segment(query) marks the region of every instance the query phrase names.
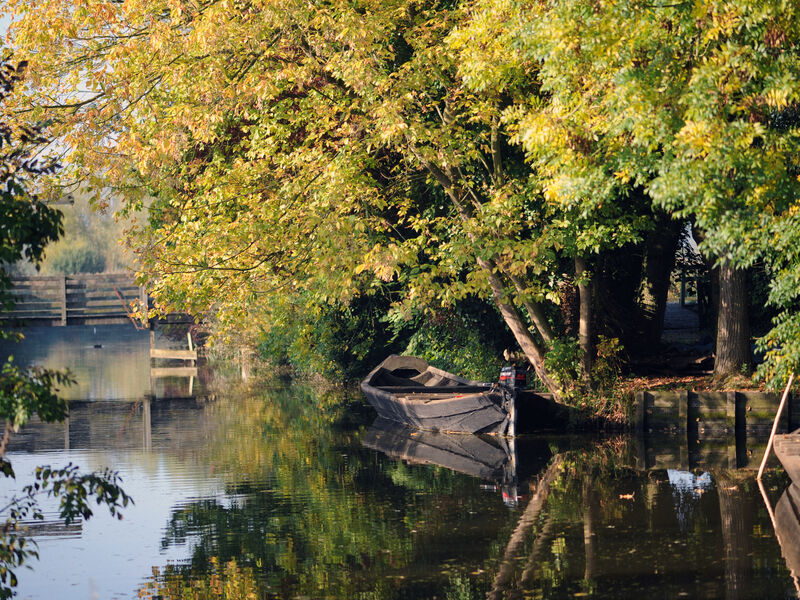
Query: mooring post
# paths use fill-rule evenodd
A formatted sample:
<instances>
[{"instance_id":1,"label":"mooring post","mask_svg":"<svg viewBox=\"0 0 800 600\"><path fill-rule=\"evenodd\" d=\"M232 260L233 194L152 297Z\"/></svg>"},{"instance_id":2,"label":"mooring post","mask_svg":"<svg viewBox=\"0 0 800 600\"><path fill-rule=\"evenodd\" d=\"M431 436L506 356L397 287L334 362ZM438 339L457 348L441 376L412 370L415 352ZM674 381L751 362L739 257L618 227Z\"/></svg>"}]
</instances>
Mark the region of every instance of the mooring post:
<instances>
[{"instance_id":1,"label":"mooring post","mask_svg":"<svg viewBox=\"0 0 800 600\"><path fill-rule=\"evenodd\" d=\"M143 449L146 451L152 451L152 431L151 408L151 396L145 396L143 403L143 410L142 414L143 420Z\"/></svg>"},{"instance_id":2,"label":"mooring post","mask_svg":"<svg viewBox=\"0 0 800 600\"><path fill-rule=\"evenodd\" d=\"M783 394L775 417L765 453L760 466L757 476L757 480L760 481L770 452L772 448L775 435L787 398L794 380L795 375L793 372L789 378L788 382Z\"/></svg>"}]
</instances>

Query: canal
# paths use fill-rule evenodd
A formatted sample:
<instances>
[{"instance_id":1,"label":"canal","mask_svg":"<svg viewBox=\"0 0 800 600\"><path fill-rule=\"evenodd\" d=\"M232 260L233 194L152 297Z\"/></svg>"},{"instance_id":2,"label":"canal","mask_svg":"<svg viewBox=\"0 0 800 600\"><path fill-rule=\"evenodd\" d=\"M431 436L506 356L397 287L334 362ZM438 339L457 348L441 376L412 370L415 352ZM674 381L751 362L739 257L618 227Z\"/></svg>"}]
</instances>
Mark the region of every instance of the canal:
<instances>
[{"instance_id":1,"label":"canal","mask_svg":"<svg viewBox=\"0 0 800 600\"><path fill-rule=\"evenodd\" d=\"M45 521L31 524L30 535L38 542L40 557L20 572L19 598L182 599L322 598L371 600L431 598L451 600L494 598L795 598L800 550L799 493L777 467L767 474L765 503L753 476L764 440L752 440L743 469L742 450L723 441L687 450L674 438L568 436L556 432L520 436L511 445L500 439L415 432L380 422L359 394L307 385L237 378L204 370L192 385L180 378L150 380L149 332L110 326L34 330L13 352L16 362L71 368L77 375L69 421L59 425L31 424L13 438L9 452L18 480L3 480L0 496L8 498L30 480L35 465L75 463L85 470L115 468L135 502L118 521L99 508L92 519L65 526L57 521L54 506L45 505ZM156 340L160 346L179 345L181 335Z\"/></svg>"}]
</instances>

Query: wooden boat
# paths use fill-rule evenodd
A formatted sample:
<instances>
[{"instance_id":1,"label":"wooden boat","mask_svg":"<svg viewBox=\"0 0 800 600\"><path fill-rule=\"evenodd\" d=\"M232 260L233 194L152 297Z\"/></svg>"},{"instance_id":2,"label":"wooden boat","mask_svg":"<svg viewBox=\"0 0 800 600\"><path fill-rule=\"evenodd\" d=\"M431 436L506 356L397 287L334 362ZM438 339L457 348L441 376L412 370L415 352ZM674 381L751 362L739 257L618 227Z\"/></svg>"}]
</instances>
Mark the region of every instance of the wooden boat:
<instances>
[{"instance_id":1,"label":"wooden boat","mask_svg":"<svg viewBox=\"0 0 800 600\"><path fill-rule=\"evenodd\" d=\"M380 417L421 429L448 432L514 434L515 414L513 391L500 385L471 381L433 367L417 357L391 355L375 368L361 384L361 389Z\"/></svg>"},{"instance_id":2,"label":"wooden boat","mask_svg":"<svg viewBox=\"0 0 800 600\"><path fill-rule=\"evenodd\" d=\"M794 483L800 484L800 428L791 433L776 435L773 444L775 454L780 461L789 476Z\"/></svg>"},{"instance_id":3,"label":"wooden boat","mask_svg":"<svg viewBox=\"0 0 800 600\"><path fill-rule=\"evenodd\" d=\"M516 462L512 458L513 450L501 436L481 437L473 435L453 435L439 432L415 430L397 422L378 417L361 440L363 446L383 453L391 458L403 460L416 464L433 464L474 477L491 481L505 481L513 478L508 474Z\"/></svg>"}]
</instances>

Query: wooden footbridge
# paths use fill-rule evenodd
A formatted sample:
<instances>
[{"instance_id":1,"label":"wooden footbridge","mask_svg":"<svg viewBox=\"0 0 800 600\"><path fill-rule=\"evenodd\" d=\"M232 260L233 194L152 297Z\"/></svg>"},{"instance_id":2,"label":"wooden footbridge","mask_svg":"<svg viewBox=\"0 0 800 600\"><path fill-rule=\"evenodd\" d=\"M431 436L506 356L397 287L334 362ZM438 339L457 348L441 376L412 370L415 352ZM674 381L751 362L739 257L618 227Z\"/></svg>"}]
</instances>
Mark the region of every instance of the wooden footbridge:
<instances>
[{"instance_id":1,"label":"wooden footbridge","mask_svg":"<svg viewBox=\"0 0 800 600\"><path fill-rule=\"evenodd\" d=\"M127 273L109 273L105 274L91 274L44 276L12 279L12 296L14 304L10 310L0 312L0 320L7 323L46 326L90 325L133 323L141 328L149 324L140 320L134 315L134 307L149 308L149 300L145 288L136 284L132 276ZM192 322L186 315L168 315L167 322Z\"/></svg>"}]
</instances>

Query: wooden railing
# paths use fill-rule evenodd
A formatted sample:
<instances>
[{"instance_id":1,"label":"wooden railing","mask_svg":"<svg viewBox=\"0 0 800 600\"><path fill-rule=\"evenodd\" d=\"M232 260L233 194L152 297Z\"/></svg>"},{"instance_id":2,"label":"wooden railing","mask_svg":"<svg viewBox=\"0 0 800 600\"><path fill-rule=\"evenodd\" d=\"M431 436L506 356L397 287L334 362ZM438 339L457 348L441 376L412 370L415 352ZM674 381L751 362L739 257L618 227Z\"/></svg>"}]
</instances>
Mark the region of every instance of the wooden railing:
<instances>
[{"instance_id":1,"label":"wooden railing","mask_svg":"<svg viewBox=\"0 0 800 600\"><path fill-rule=\"evenodd\" d=\"M133 319L132 302L147 306L148 299L144 288L136 285L131 275L124 273L104 274L93 274L46 276L12 279L13 308L8 311L0 311L0 319L31 324L64 326L74 324L92 325L129 322Z\"/></svg>"}]
</instances>

